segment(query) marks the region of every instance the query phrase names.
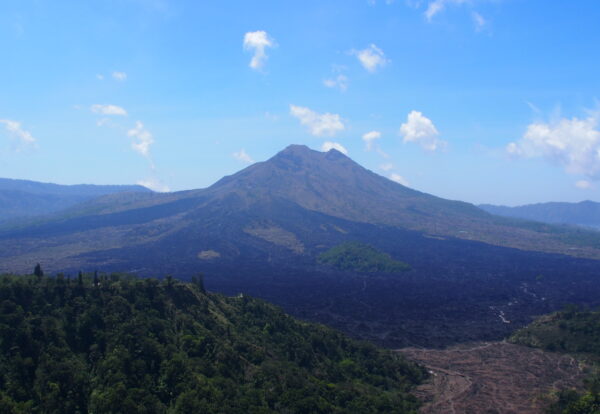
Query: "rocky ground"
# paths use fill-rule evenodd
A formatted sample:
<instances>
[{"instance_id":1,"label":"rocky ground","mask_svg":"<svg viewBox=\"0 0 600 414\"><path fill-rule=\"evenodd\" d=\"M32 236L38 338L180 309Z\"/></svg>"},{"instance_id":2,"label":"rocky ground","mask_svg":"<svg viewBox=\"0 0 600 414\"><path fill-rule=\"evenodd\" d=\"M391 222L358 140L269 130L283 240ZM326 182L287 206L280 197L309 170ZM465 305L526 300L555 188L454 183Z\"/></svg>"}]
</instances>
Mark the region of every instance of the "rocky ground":
<instances>
[{"instance_id":1,"label":"rocky ground","mask_svg":"<svg viewBox=\"0 0 600 414\"><path fill-rule=\"evenodd\" d=\"M567 355L546 352L522 346L499 342L489 342L457 346L442 350L407 348L398 350L409 358L427 366L432 374L431 380L419 387L416 394L425 402L421 412L427 414L542 414L549 400L549 394L554 390L570 388L581 388L586 368L572 357Z\"/></svg>"}]
</instances>

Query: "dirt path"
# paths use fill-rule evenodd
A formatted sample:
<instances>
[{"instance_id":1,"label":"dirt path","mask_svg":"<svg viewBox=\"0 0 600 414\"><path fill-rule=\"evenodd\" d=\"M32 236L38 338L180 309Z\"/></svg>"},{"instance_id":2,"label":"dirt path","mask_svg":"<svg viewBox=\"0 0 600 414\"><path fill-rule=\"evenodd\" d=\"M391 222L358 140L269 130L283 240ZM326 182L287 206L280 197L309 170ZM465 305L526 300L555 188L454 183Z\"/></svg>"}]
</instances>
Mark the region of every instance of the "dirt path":
<instances>
[{"instance_id":1,"label":"dirt path","mask_svg":"<svg viewBox=\"0 0 600 414\"><path fill-rule=\"evenodd\" d=\"M432 373L432 380L418 388L417 395L426 403L420 412L424 414L538 414L543 412L544 400L543 395L554 389L580 388L585 375L576 360L569 356L546 352L503 342L490 342L455 347L444 350L436 350L409 348L398 350L409 358L426 366Z\"/></svg>"}]
</instances>

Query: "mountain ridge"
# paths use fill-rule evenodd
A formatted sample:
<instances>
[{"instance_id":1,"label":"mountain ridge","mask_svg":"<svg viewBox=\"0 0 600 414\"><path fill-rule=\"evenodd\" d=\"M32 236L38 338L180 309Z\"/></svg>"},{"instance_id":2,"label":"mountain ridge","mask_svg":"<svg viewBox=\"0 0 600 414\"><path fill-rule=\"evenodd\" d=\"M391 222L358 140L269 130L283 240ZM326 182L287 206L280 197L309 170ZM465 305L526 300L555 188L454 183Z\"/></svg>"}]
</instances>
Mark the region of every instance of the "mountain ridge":
<instances>
[{"instance_id":1,"label":"mountain ridge","mask_svg":"<svg viewBox=\"0 0 600 414\"><path fill-rule=\"evenodd\" d=\"M600 259L600 245L598 233L494 216L468 203L450 201L410 189L365 169L338 151L324 153L293 145L266 161L254 164L204 189L162 194L116 194L105 196L30 225L0 230L0 272L25 272L39 262L50 272L123 271L143 275L168 274L185 278L203 271L208 288L228 294L243 292L274 302L294 315L330 325L356 336L388 346L417 345L444 346L458 341L502 339L514 327L527 323L531 315L551 311L568 301L593 305L599 302L600 289L595 280L600 261L579 258ZM359 267L341 270L317 260L323 252L348 242L359 242L411 268L402 272L361 272Z\"/></svg>"},{"instance_id":2,"label":"mountain ridge","mask_svg":"<svg viewBox=\"0 0 600 414\"><path fill-rule=\"evenodd\" d=\"M492 215L469 203L444 199L408 188L366 169L338 151L319 152L300 145L291 145L268 160L254 164L234 174L223 178L207 188L170 193L135 196L109 195L87 203L86 209L72 210L69 214L76 217L97 214L105 215L131 210L162 206L166 215L170 204L176 205L181 199L189 199L190 216L194 215L193 210L207 208L212 204L227 209L227 202L232 203L232 208L250 210L256 205L267 204L279 199L294 203L305 209L356 222L397 227L418 231L437 237L451 237L528 250L536 250L585 257L600 258L600 235L585 233L584 241L574 246L571 240L582 237L568 229L544 226Z\"/></svg>"},{"instance_id":3,"label":"mountain ridge","mask_svg":"<svg viewBox=\"0 0 600 414\"><path fill-rule=\"evenodd\" d=\"M553 224L562 224L580 226L600 230L600 203L589 200L585 200L577 203L559 202L554 202L538 203L512 207L487 204L478 205L480 208L492 214Z\"/></svg>"},{"instance_id":4,"label":"mountain ridge","mask_svg":"<svg viewBox=\"0 0 600 414\"><path fill-rule=\"evenodd\" d=\"M152 191L140 185L92 185L88 184L66 185L14 179L0 178L0 223L16 219L25 219L42 216L58 212L95 198L110 194L130 192L141 193L148 193Z\"/></svg>"}]
</instances>

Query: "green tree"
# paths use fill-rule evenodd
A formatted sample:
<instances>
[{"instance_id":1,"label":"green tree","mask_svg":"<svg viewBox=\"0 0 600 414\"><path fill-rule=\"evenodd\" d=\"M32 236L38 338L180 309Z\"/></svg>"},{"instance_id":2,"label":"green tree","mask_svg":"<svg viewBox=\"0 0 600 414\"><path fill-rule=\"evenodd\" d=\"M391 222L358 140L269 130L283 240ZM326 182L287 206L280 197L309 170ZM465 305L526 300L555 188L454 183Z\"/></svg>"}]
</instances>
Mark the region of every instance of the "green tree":
<instances>
[{"instance_id":1,"label":"green tree","mask_svg":"<svg viewBox=\"0 0 600 414\"><path fill-rule=\"evenodd\" d=\"M40 264L38 263L37 263L34 269L34 275L38 277L38 278L42 278L44 275L44 273L42 269Z\"/></svg>"}]
</instances>

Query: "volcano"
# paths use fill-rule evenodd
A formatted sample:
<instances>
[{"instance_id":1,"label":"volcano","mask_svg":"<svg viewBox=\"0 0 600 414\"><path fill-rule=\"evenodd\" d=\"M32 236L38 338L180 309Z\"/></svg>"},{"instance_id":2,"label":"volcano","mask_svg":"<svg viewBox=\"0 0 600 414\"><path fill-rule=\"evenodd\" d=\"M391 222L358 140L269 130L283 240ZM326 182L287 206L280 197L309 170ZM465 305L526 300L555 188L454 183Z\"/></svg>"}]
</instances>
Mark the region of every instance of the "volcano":
<instances>
[{"instance_id":1,"label":"volcano","mask_svg":"<svg viewBox=\"0 0 600 414\"><path fill-rule=\"evenodd\" d=\"M595 304L600 296L600 285L595 281L600 267L600 236L594 232L494 216L469 203L448 200L414 190L369 171L335 149L320 153L303 146L291 145L267 161L255 164L204 189L169 193L123 193L107 195L29 223L0 230L0 271L29 272L38 261L49 272L122 271L144 275L169 274L184 278L203 272L208 288L230 294L245 292L271 300L297 316L328 323L354 335L392 346L421 344L442 345L465 340L495 339L530 321L530 316L552 310L567 302ZM328 266L318 261L321 254L348 241L359 242L410 266L411 270L395 274L366 273Z\"/></svg>"}]
</instances>

